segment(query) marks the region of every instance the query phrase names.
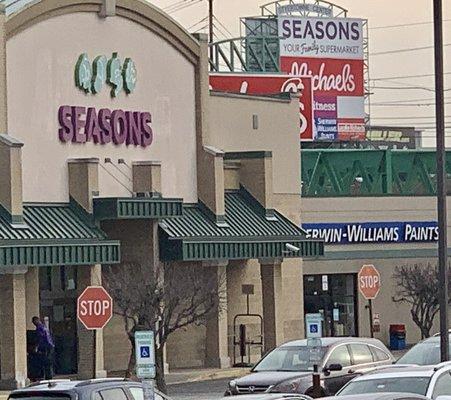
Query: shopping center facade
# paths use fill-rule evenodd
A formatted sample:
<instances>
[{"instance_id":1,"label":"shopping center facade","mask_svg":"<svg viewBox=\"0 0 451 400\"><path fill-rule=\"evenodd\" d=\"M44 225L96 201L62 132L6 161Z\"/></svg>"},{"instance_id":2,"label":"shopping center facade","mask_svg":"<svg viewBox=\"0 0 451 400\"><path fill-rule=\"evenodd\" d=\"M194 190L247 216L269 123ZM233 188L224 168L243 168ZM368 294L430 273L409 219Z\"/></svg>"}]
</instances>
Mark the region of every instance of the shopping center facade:
<instances>
[{"instance_id":1,"label":"shopping center facade","mask_svg":"<svg viewBox=\"0 0 451 400\"><path fill-rule=\"evenodd\" d=\"M207 366L222 367L230 365L233 352L230 345L235 315L246 312L246 293L253 292L249 303L253 313L263 316L264 350L286 340L303 336L302 258L323 256L324 242L308 239L299 226L301 174L297 128L299 107L297 95L266 97L210 93L208 75L208 45L203 35L192 36L161 11L144 0L43 0L6 3L0 16L0 184L0 316L0 387L10 388L24 385L27 379L27 337L33 329L31 318L36 314L48 322L56 340L57 373L92 377L126 369L131 348L121 318L116 315L100 334L87 330L76 320L76 298L86 286L102 284L102 266L135 263L151 270L161 262L175 263L179 268L196 265L200 274L227 275L226 281L218 280L227 294L227 311L215 311L205 326L195 326L174 334L167 346L167 364L179 367Z\"/></svg>"}]
</instances>

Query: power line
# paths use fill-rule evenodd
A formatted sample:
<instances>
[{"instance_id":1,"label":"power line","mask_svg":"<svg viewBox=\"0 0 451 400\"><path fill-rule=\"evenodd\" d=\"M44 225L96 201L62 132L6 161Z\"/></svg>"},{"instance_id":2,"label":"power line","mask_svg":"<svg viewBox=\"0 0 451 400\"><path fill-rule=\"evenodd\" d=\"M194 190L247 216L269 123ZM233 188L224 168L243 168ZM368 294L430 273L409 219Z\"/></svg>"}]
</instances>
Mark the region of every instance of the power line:
<instances>
[{"instance_id":1,"label":"power line","mask_svg":"<svg viewBox=\"0 0 451 400\"><path fill-rule=\"evenodd\" d=\"M205 17L194 24L187 28L188 31L192 29L203 22L205 22L207 19L208 21L208 17L209 16Z\"/></svg>"},{"instance_id":2,"label":"power line","mask_svg":"<svg viewBox=\"0 0 451 400\"><path fill-rule=\"evenodd\" d=\"M384 77L372 78L369 80L374 81L390 81L396 79L410 79L428 77L435 77L435 74L419 74L417 75L407 75L388 77ZM444 75L451 75L451 72L445 72Z\"/></svg>"},{"instance_id":3,"label":"power line","mask_svg":"<svg viewBox=\"0 0 451 400\"><path fill-rule=\"evenodd\" d=\"M197 4L201 3L204 0L185 0L178 4L176 2L173 7L168 10L164 10L168 13L171 14L181 11Z\"/></svg>"},{"instance_id":4,"label":"power line","mask_svg":"<svg viewBox=\"0 0 451 400\"><path fill-rule=\"evenodd\" d=\"M371 119L388 120L386 119L395 120L406 120L425 119L435 119L435 116L423 116L425 117L419 116L396 116L394 117L371 117ZM445 116L445 118L451 118L451 114L450 116Z\"/></svg>"},{"instance_id":5,"label":"power line","mask_svg":"<svg viewBox=\"0 0 451 400\"><path fill-rule=\"evenodd\" d=\"M216 16L215 14L213 17L216 21L227 33L230 37L233 37L233 35L228 29Z\"/></svg>"},{"instance_id":6,"label":"power line","mask_svg":"<svg viewBox=\"0 0 451 400\"><path fill-rule=\"evenodd\" d=\"M426 107L435 106L435 102L433 103L371 103L371 107ZM451 102L445 102L445 105L451 105Z\"/></svg>"},{"instance_id":7,"label":"power line","mask_svg":"<svg viewBox=\"0 0 451 400\"><path fill-rule=\"evenodd\" d=\"M408 23L404 24L390 25L382 26L370 27L370 30L391 29L392 28L400 28L416 26L427 25L432 25L433 23L433 21L425 21L427 22ZM451 20L451 19L444 19L443 22L450 22Z\"/></svg>"},{"instance_id":8,"label":"power line","mask_svg":"<svg viewBox=\"0 0 451 400\"><path fill-rule=\"evenodd\" d=\"M380 52L370 53L370 56L375 56L386 55L403 53L420 51L432 49L435 47L433 46L425 46L421 47L409 48L393 50L385 51ZM451 43L447 43L449 44L444 44L443 47L447 47L451 46Z\"/></svg>"}]
</instances>

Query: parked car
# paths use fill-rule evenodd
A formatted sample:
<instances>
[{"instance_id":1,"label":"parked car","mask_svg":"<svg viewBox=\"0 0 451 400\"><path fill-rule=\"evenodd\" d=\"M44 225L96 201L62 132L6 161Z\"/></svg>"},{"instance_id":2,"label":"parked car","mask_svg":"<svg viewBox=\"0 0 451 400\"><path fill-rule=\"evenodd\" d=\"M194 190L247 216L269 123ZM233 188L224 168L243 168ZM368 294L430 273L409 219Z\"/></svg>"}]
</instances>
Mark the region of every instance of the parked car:
<instances>
[{"instance_id":1,"label":"parked car","mask_svg":"<svg viewBox=\"0 0 451 400\"><path fill-rule=\"evenodd\" d=\"M447 362L432 366L402 366L382 368L355 378L341 389L337 394L338 397L352 395L360 395L382 392L401 393L411 393L425 396L430 399L435 400L444 400L444 396L451 398L451 362Z\"/></svg>"},{"instance_id":2,"label":"parked car","mask_svg":"<svg viewBox=\"0 0 451 400\"><path fill-rule=\"evenodd\" d=\"M321 400L431 400L426 397L426 396L409 393L372 393L370 394L361 394L357 395L341 396L337 399L337 396L329 397L322 398Z\"/></svg>"},{"instance_id":3,"label":"parked car","mask_svg":"<svg viewBox=\"0 0 451 400\"><path fill-rule=\"evenodd\" d=\"M440 353L440 334L431 337L420 342L414 346L395 363L400 364L405 364L428 365L435 365L441 362ZM451 355L451 348L450 353ZM451 334L450 337L451 340Z\"/></svg>"},{"instance_id":4,"label":"parked car","mask_svg":"<svg viewBox=\"0 0 451 400\"><path fill-rule=\"evenodd\" d=\"M287 394L277 393L273 394L267 393L260 393L262 394L247 395L243 395L239 396L239 400L314 400L310 396L299 394ZM233 400L236 396L228 397L223 398L223 400Z\"/></svg>"},{"instance_id":5,"label":"parked car","mask_svg":"<svg viewBox=\"0 0 451 400\"><path fill-rule=\"evenodd\" d=\"M13 391L8 398L10 400L35 400L131 400L144 400L142 383L121 379L112 378L110 379L95 379L83 381L58 380L44 381L36 383L24 388ZM155 400L169 400L167 397L157 391L155 394Z\"/></svg>"},{"instance_id":6,"label":"parked car","mask_svg":"<svg viewBox=\"0 0 451 400\"><path fill-rule=\"evenodd\" d=\"M312 376L314 364L318 364L322 386L323 395L333 395L347 382L364 371L379 366L392 364L394 359L390 352L383 343L376 339L356 338L321 338L321 346L316 348L315 357L318 361L313 361L311 350L306 340L291 341L275 349L263 358L251 371L250 375L231 381L226 393L230 395L237 395L268 392L273 393L291 393L312 394Z\"/></svg>"}]
</instances>

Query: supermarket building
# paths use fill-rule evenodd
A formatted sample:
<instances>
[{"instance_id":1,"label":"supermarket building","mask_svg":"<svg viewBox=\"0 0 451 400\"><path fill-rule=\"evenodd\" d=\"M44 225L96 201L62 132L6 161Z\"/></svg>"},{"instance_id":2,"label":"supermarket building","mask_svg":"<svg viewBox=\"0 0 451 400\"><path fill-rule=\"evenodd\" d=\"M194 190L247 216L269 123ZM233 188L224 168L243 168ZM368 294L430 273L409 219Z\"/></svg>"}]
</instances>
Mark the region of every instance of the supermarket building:
<instances>
[{"instance_id":1,"label":"supermarket building","mask_svg":"<svg viewBox=\"0 0 451 400\"><path fill-rule=\"evenodd\" d=\"M236 315L246 311L246 298L242 293L242 283L253 289L252 311L263 316L264 349L269 349L286 340L303 336L302 258L323 256L324 242L308 239L299 227L301 172L297 129L299 108L297 96L257 97L210 93L208 79L208 47L204 35L192 36L161 11L144 0L44 0L3 3L0 18L0 282L0 388L23 386L27 379L27 336L32 329L31 318L36 314L48 321L56 340L57 373L91 377L126 369L130 349L121 318L115 316L100 335L87 330L76 319L76 298L86 286L102 284L102 265L137 263L152 270L160 261L174 262L178 267L197 265L200 274L226 274L227 312L216 312L205 325L174 334L167 346L167 363L179 367L231 365L230 335Z\"/></svg>"}]
</instances>

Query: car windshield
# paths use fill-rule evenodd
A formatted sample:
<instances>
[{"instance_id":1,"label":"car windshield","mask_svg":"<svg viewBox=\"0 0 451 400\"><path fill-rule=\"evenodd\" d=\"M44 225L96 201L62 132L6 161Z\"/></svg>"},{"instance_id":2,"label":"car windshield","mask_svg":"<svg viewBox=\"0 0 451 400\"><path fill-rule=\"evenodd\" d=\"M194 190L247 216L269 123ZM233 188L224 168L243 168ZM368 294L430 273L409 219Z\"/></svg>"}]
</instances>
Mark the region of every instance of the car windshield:
<instances>
[{"instance_id":1,"label":"car windshield","mask_svg":"<svg viewBox=\"0 0 451 400\"><path fill-rule=\"evenodd\" d=\"M434 337L421 342L416 345L397 361L397 364L406 364L429 365L434 365L440 362L440 337ZM450 354L451 352L451 345L450 347Z\"/></svg>"},{"instance_id":2,"label":"car windshield","mask_svg":"<svg viewBox=\"0 0 451 400\"><path fill-rule=\"evenodd\" d=\"M385 378L362 380L352 381L339 392L339 396L346 395L355 395L368 393L389 392L393 392L397 393L401 392L408 393L412 393L422 395L426 395L426 394L430 379L429 377L395 377L391 378Z\"/></svg>"},{"instance_id":3,"label":"car windshield","mask_svg":"<svg viewBox=\"0 0 451 400\"><path fill-rule=\"evenodd\" d=\"M321 364L321 360L325 355L327 348L325 347L321 347L315 348L314 354L311 347L304 346L292 346L288 347L281 347L274 350L270 353L252 370L256 372L269 371L285 371L289 372L306 371L313 371L314 364Z\"/></svg>"}]
</instances>

